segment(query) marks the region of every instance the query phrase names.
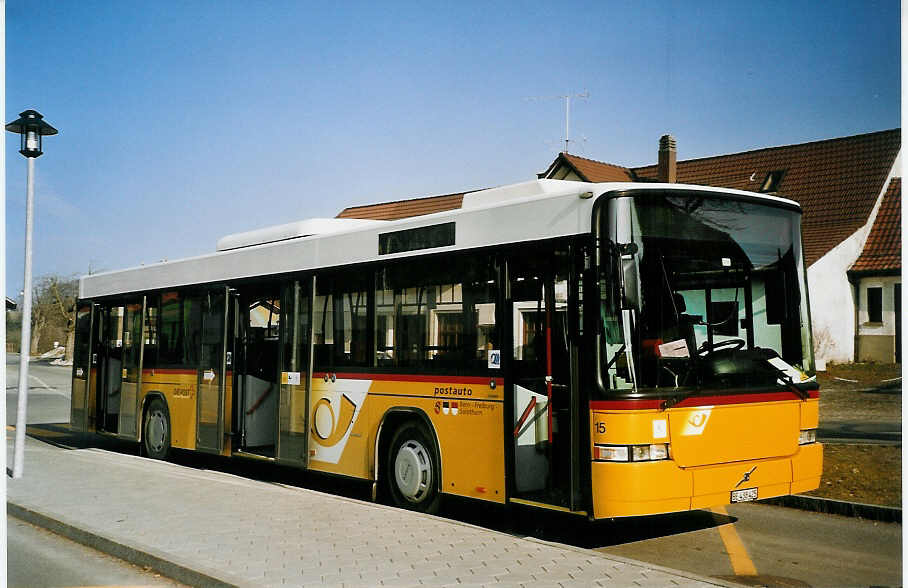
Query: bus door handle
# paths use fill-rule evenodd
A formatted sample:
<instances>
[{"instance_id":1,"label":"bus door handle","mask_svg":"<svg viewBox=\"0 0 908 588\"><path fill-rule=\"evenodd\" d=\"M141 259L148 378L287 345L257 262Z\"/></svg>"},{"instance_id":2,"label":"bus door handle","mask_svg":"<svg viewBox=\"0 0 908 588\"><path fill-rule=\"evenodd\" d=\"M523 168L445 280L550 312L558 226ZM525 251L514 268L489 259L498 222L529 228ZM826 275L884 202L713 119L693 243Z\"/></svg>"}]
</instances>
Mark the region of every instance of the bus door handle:
<instances>
[{"instance_id":1,"label":"bus door handle","mask_svg":"<svg viewBox=\"0 0 908 588\"><path fill-rule=\"evenodd\" d=\"M530 398L530 400L528 404L517 423L515 427L514 434L515 438L519 436L520 431L526 422L528 418L532 412L537 403L535 396Z\"/></svg>"}]
</instances>

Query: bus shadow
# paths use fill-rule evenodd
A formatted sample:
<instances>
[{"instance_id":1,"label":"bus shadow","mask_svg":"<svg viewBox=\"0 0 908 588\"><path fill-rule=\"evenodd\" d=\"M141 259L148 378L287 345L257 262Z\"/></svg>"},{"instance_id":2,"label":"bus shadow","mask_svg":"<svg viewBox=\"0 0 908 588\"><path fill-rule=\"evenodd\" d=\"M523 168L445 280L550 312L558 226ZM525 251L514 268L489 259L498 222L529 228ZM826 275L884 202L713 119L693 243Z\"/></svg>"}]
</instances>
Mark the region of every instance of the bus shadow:
<instances>
[{"instance_id":1,"label":"bus shadow","mask_svg":"<svg viewBox=\"0 0 908 588\"><path fill-rule=\"evenodd\" d=\"M453 496L445 496L438 516L513 535L529 537L585 548L598 548L703 530L734 522L737 518L703 510L657 515L591 521L582 516L517 505L511 507ZM372 483L278 465L272 462L238 458L231 458L185 450L173 450L169 459L172 463L196 469L206 469L235 475L263 482L281 484L371 502ZM67 449L96 448L125 454L138 455L137 443L101 435L72 432L68 423L29 425L27 434L36 439Z\"/></svg>"},{"instance_id":2,"label":"bus shadow","mask_svg":"<svg viewBox=\"0 0 908 588\"><path fill-rule=\"evenodd\" d=\"M723 515L704 510L646 516L618 518L592 521L582 516L515 505L509 509L496 505L480 504L465 499L452 499L447 502L441 514L450 518L506 533L591 549L680 534L712 528L737 521L735 517Z\"/></svg>"}]
</instances>

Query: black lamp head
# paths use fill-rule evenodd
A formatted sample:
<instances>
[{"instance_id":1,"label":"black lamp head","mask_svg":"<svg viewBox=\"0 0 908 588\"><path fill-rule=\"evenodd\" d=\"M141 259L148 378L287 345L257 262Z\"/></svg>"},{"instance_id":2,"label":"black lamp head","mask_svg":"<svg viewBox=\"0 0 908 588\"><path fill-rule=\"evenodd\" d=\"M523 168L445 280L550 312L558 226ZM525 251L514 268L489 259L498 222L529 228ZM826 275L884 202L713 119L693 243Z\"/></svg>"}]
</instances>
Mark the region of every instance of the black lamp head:
<instances>
[{"instance_id":1,"label":"black lamp head","mask_svg":"<svg viewBox=\"0 0 908 588\"><path fill-rule=\"evenodd\" d=\"M43 154L42 147L42 137L46 135L53 135L59 132L52 126L43 120L43 116L35 110L28 109L20 113L20 118L10 123L5 126L6 130L15 133L20 134L21 138L20 147L20 153L26 157L34 158Z\"/></svg>"}]
</instances>

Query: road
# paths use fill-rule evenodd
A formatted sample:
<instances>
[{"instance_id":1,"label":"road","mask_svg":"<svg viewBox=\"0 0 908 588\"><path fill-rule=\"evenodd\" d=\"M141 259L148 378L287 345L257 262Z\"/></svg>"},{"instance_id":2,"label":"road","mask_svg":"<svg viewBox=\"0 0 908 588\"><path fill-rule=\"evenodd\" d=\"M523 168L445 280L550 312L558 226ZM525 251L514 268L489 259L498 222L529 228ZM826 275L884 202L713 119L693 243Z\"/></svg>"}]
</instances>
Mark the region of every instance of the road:
<instances>
[{"instance_id":1,"label":"road","mask_svg":"<svg viewBox=\"0 0 908 588\"><path fill-rule=\"evenodd\" d=\"M894 421L829 421L825 422L821 421L817 432L818 440L822 442L854 443L888 445L901 445L901 423Z\"/></svg>"},{"instance_id":2,"label":"road","mask_svg":"<svg viewBox=\"0 0 908 588\"><path fill-rule=\"evenodd\" d=\"M797 586L893 586L902 584L902 525L828 515L762 504L730 505L710 513L717 526L699 529L601 548L602 552L629 557L713 577L718 577L752 585Z\"/></svg>"},{"instance_id":3,"label":"road","mask_svg":"<svg viewBox=\"0 0 908 588\"><path fill-rule=\"evenodd\" d=\"M901 526L759 504L735 505L723 509L590 523L579 517L545 514L535 510L504 511L492 506L450 499L441 515L514 534L528 535L651 562L704 575L729 578L744 583L795 586L858 585L892 585L901 584ZM368 500L364 486L303 474L296 470L241 460L230 460L178 451L173 459L187 466L221 470L256 479L309 487ZM30 367L30 394L29 423L66 422L69 417L69 368L35 364ZM30 433L49 441L67 443L67 426L38 426ZM8 360L7 404L15 418L15 360ZM96 439L98 445L134 454L136 444L107 439ZM861 435L887 434L894 429L887 423L865 423Z\"/></svg>"},{"instance_id":4,"label":"road","mask_svg":"<svg viewBox=\"0 0 908 588\"><path fill-rule=\"evenodd\" d=\"M69 586L183 586L157 574L142 569L29 524L10 516L7 522L8 542L7 546L8 572L8 588L28 587L33 588Z\"/></svg>"},{"instance_id":5,"label":"road","mask_svg":"<svg viewBox=\"0 0 908 588\"><path fill-rule=\"evenodd\" d=\"M70 415L71 367L51 366L45 361L32 360L29 365L28 409L26 419L27 424L52 423L69 422ZM6 389L7 425L15 424L17 413L19 354L7 353L6 368L7 380Z\"/></svg>"}]
</instances>

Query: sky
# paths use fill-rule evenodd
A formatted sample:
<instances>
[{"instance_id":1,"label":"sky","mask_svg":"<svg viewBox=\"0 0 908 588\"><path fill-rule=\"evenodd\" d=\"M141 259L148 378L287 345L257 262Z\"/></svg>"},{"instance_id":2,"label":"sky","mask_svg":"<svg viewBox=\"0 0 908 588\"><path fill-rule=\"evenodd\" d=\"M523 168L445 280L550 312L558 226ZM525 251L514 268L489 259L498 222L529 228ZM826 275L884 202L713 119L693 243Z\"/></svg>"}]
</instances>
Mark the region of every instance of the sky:
<instances>
[{"instance_id":1,"label":"sky","mask_svg":"<svg viewBox=\"0 0 908 588\"><path fill-rule=\"evenodd\" d=\"M570 2L326 2L7 0L6 123L32 107L61 132L44 140L44 155L36 160L34 275L78 275L209 253L222 235L313 217L333 217L346 206L465 191L534 179L563 149L566 95L587 94L571 101L570 153L626 166L655 164L659 137L668 132L677 138L679 160L870 132L900 126L900 16L898 0L883 2ZM18 153L19 136L7 132L7 295L15 298L23 286L26 162Z\"/></svg>"}]
</instances>

